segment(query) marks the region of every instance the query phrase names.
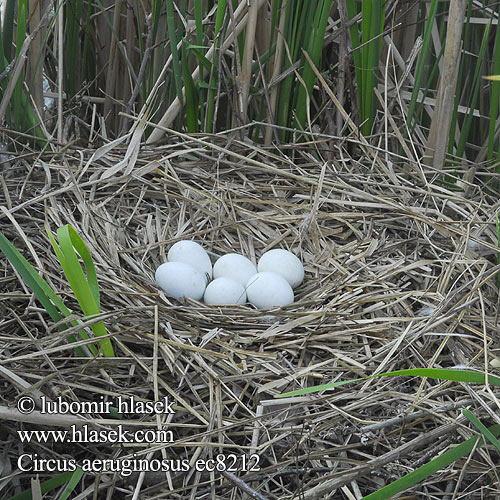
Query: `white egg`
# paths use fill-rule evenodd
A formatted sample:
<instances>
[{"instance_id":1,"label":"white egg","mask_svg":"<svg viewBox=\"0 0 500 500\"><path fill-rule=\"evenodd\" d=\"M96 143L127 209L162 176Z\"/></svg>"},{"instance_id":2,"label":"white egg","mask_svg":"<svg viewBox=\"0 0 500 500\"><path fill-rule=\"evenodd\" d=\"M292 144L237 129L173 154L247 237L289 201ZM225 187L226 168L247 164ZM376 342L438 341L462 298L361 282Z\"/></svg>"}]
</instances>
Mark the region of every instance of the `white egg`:
<instances>
[{"instance_id":1,"label":"white egg","mask_svg":"<svg viewBox=\"0 0 500 500\"><path fill-rule=\"evenodd\" d=\"M204 298L205 303L210 305L235 304L244 304L247 298L245 289L243 285L237 281L224 277L220 277L209 283L205 291Z\"/></svg>"},{"instance_id":2,"label":"white egg","mask_svg":"<svg viewBox=\"0 0 500 500\"><path fill-rule=\"evenodd\" d=\"M284 306L291 304L294 300L294 293L289 283L281 275L271 272L259 272L250 278L246 286L247 297L249 302L260 309L265 309Z\"/></svg>"},{"instance_id":3,"label":"white egg","mask_svg":"<svg viewBox=\"0 0 500 500\"><path fill-rule=\"evenodd\" d=\"M282 249L273 249L263 254L258 263L258 272L273 272L278 274L287 280L291 287L294 288L301 284L304 278L304 268L299 258L289 251Z\"/></svg>"},{"instance_id":4,"label":"white egg","mask_svg":"<svg viewBox=\"0 0 500 500\"><path fill-rule=\"evenodd\" d=\"M207 273L211 279L212 275L212 266L210 258L201 245L191 240L182 240L175 243L170 249L167 256L169 262L182 262L190 265L196 269L204 275Z\"/></svg>"},{"instance_id":5,"label":"white egg","mask_svg":"<svg viewBox=\"0 0 500 500\"><path fill-rule=\"evenodd\" d=\"M254 264L247 258L242 255L235 253L230 253L219 258L215 263L213 269L213 277L216 278L223 277L230 278L241 283L244 287L251 276L252 276L258 272Z\"/></svg>"},{"instance_id":6,"label":"white egg","mask_svg":"<svg viewBox=\"0 0 500 500\"><path fill-rule=\"evenodd\" d=\"M166 262L158 267L155 274L156 283L162 288L166 295L177 299L187 297L200 301L204 294L206 286L206 277L193 267L182 262Z\"/></svg>"}]
</instances>

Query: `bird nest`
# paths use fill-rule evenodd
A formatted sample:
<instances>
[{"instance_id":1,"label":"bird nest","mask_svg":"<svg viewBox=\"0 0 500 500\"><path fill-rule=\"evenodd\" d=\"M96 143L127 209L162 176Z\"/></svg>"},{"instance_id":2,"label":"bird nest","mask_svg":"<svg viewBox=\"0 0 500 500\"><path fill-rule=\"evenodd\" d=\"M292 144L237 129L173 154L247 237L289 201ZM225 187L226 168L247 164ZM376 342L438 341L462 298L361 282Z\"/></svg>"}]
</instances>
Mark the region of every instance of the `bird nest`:
<instances>
[{"instance_id":1,"label":"bird nest","mask_svg":"<svg viewBox=\"0 0 500 500\"><path fill-rule=\"evenodd\" d=\"M0 495L7 497L78 466L85 472L74 491L74 498L237 499L250 497L272 499L359 498L402 476L474 434L459 411L468 406L479 418L492 419L499 408L494 388L415 377L363 377L399 369L466 367L494 372L500 359L497 313L497 196L492 188L495 172L479 166L468 184L459 168L437 171L420 164L406 164L379 150L351 141L335 144L331 153L323 139L285 149L257 147L228 136L184 136L179 133L155 148L114 145L94 151L67 149L59 153L8 158L1 169L0 216L2 231L61 297L83 329L102 319L112 340L116 356L82 360L1 253L0 424L2 445ZM304 264L305 280L295 291L295 303L268 311L245 306L209 306L193 300L179 301L166 297L154 282L154 273L173 243L188 238L202 244L213 260L229 251L243 254L255 263L265 251L280 247L292 251ZM53 231L69 223L85 241L96 267L101 297L101 316L84 317L53 251L44 225ZM494 493L496 459L492 450L457 462L413 488L426 498L451 488L471 498ZM22 443L18 430L101 430L99 442L79 434L73 442L37 438ZM78 402L107 402L112 408L132 398L136 403L161 402L155 409L118 414L103 409L87 412ZM313 394L276 398L289 391L350 379L358 381ZM33 396L38 408L29 416L19 411L15 404L23 396ZM40 412L40 399L76 404L50 413ZM145 441L113 442L111 433L120 427L127 436L149 435Z\"/></svg>"}]
</instances>

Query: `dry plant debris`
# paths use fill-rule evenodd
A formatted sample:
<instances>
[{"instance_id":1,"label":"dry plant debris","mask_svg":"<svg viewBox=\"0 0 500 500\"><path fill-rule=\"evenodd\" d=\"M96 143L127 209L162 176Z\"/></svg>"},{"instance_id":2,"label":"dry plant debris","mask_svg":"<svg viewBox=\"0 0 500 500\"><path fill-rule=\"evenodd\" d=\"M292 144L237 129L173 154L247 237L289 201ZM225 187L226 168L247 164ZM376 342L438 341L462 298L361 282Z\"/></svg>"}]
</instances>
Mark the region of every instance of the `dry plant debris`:
<instances>
[{"instance_id":1,"label":"dry plant debris","mask_svg":"<svg viewBox=\"0 0 500 500\"><path fill-rule=\"evenodd\" d=\"M29 474L20 474L16 462L21 453L38 454L39 458L110 459L189 460L190 470L140 474L86 474L75 498L236 499L248 495L228 474L194 469L194 462L231 454L239 458L236 476L264 499L360 498L423 464L450 446L473 435L460 416L460 408L469 407L480 418L498 423L498 391L455 383L408 378L378 378L315 395L275 400L277 393L403 368L464 366L485 370L500 358L497 312L495 216L499 203L486 184L495 174L480 165L466 196L449 182L457 170L437 172L418 164L387 166L368 145L359 150L354 140L334 144L332 158L325 150L326 141L312 138L307 148L263 149L226 135L210 136L172 136L161 146L139 148L131 159L122 145L102 152L74 150L16 159L0 171L0 228L78 316L78 308L43 229L70 223L87 243L96 265L101 293L102 318L111 334L118 358L81 361L17 277L4 255L0 255L0 408L1 466L11 474L0 495L29 487ZM215 258L234 251L256 260L266 249L287 248L304 262L306 277L290 307L262 312L247 306L215 307L192 301L182 303L168 298L154 285L154 272L173 243L181 239L195 239ZM74 423L94 429L113 429L118 423L107 415L57 415L33 421L15 411L15 402L23 393L55 399L116 401L119 396L156 402L168 395L176 414L128 416L119 422L127 429L169 429L175 437L172 442L151 444L18 444L17 429L66 428ZM498 459L486 448L415 488L425 499L446 490L472 498L494 498ZM258 455L260 471L241 470L241 456ZM121 164L112 177L105 173ZM52 477L41 472L40 481Z\"/></svg>"}]
</instances>

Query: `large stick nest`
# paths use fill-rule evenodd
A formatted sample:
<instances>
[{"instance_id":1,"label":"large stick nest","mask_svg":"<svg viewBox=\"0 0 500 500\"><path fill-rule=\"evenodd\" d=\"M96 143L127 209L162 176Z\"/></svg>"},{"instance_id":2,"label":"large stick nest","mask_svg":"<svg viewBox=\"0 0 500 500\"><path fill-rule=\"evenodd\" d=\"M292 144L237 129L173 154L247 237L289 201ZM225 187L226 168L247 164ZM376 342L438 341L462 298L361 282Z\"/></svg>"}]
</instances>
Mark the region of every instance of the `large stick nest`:
<instances>
[{"instance_id":1,"label":"large stick nest","mask_svg":"<svg viewBox=\"0 0 500 500\"><path fill-rule=\"evenodd\" d=\"M474 434L459 411L466 406L485 422L498 421L498 393L493 389L421 378L385 377L359 381L317 394L281 399L274 396L292 390L404 368L463 366L494 372L499 356L496 273L498 243L495 222L499 199L486 188L493 173L477 166L474 183L457 185L458 169L440 173L418 164L394 165L379 150L336 143L332 159L321 141L285 151L258 148L226 136L206 137L177 136L160 147L131 150L120 146L104 151L71 151L12 159L2 167L0 196L2 232L50 283L79 320L86 323L52 249L44 225L52 229L70 223L86 242L96 265L101 293L102 315L118 357L81 360L1 253L0 405L5 407L0 425L3 475L11 478L1 486L6 497L29 486L34 473L20 473L16 463L21 453L36 454L42 459L134 459L190 461L189 470L125 475L118 473L86 474L78 487L79 498L133 498L134 490L142 498L245 498L241 485L217 471L197 471L193 463L221 455L239 457L234 474L266 498L339 498L367 494L405 474ZM288 248L303 261L306 275L292 306L263 312L247 306L218 307L166 298L154 283L154 272L174 242L191 238L204 246L213 260L227 252L238 252L257 262L262 253L273 248ZM118 422L126 429L172 429L174 442L150 444L19 443L17 429L68 429L68 415L54 414L39 426L14 410L21 394L44 395L50 400L116 402L118 396L152 402L168 396L174 403L175 415L129 415ZM459 461L414 488L427 498L450 487L471 499L493 495L497 457L492 450L475 453L470 461ZM78 424L101 430L117 428L109 414L75 415ZM258 455L260 471L243 470L242 456ZM40 482L56 474L40 472ZM356 162L350 158L347 148L356 150Z\"/></svg>"}]
</instances>

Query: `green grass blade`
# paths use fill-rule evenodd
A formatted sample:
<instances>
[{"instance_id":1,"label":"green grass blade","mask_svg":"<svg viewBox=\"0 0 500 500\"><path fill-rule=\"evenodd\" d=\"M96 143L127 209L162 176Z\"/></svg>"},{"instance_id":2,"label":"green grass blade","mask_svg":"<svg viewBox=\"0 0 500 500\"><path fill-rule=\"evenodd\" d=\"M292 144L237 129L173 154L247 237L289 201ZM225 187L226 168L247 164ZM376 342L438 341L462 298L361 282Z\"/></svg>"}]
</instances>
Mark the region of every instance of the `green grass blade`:
<instances>
[{"instance_id":1,"label":"green grass blade","mask_svg":"<svg viewBox=\"0 0 500 500\"><path fill-rule=\"evenodd\" d=\"M202 47L204 38L203 17L203 4L202 0L194 0L194 9L196 32L196 42L197 46ZM204 123L204 106L199 107L199 102L203 102L204 92L198 87L196 90L196 94L198 98L198 123ZM202 64L198 61L199 80L201 83L204 79L204 73ZM188 45L186 39L184 42L186 46ZM190 72L189 76L192 81ZM199 129L199 125L197 125L198 131ZM188 50L185 51L189 54Z\"/></svg>"},{"instance_id":2,"label":"green grass blade","mask_svg":"<svg viewBox=\"0 0 500 500\"><path fill-rule=\"evenodd\" d=\"M335 382L327 384L323 384L303 389L293 391L277 395L274 397L279 398L297 396L304 395L331 389L344 385L352 383L359 381L365 380L365 378L359 378L357 379L352 379L344 381Z\"/></svg>"},{"instance_id":3,"label":"green grass blade","mask_svg":"<svg viewBox=\"0 0 500 500\"><path fill-rule=\"evenodd\" d=\"M174 5L174 0L167 0L166 4L168 32L169 36L171 53L172 53L173 73L175 87L177 96L179 98L181 109L183 105L181 64L177 47L178 41L175 28Z\"/></svg>"},{"instance_id":4,"label":"green grass blade","mask_svg":"<svg viewBox=\"0 0 500 500\"><path fill-rule=\"evenodd\" d=\"M8 86L3 83L2 86L8 94L7 88L12 85L13 87L12 94L10 98L10 106L8 106L6 114L10 128L19 131L26 132L44 140L44 135L39 125L37 117L32 108L29 100L23 89L25 74L24 66L22 64L16 80L9 82ZM20 56L27 36L27 26L28 4L27 0L20 0L18 7L16 42L16 57ZM43 143L39 141L38 145L43 148ZM3 61L3 54L1 58Z\"/></svg>"},{"instance_id":5,"label":"green grass blade","mask_svg":"<svg viewBox=\"0 0 500 500\"><path fill-rule=\"evenodd\" d=\"M32 291L55 323L59 322L65 317L69 316L71 312L46 282L40 277L36 271L31 265L2 233L0 233L0 248L6 256L9 261ZM77 355L81 357L87 357L87 354L80 346L75 349ZM97 355L97 350L94 345L89 344L88 346L93 355ZM83 329L79 334L81 338L88 339L88 336ZM70 342L76 342L75 336L71 335L67 337ZM61 332L68 328L62 323L60 327ZM79 324L75 321L71 321L71 326L76 326Z\"/></svg>"},{"instance_id":6,"label":"green grass blade","mask_svg":"<svg viewBox=\"0 0 500 500\"><path fill-rule=\"evenodd\" d=\"M287 2L284 12L284 31L283 35L285 46L289 50L284 50L280 66L282 72L300 60L302 68L300 72L300 79L296 78L294 74L290 74L280 85L277 111L275 112L277 124L284 127L304 128L307 114L307 96L311 94L312 86L316 78L313 70L305 61L303 51L304 47L312 59L319 60L317 45L319 38L323 41L324 29L321 24L330 12L325 12L327 4L332 4L323 0L319 2ZM279 130L278 135L281 141L285 141L287 133L283 130Z\"/></svg>"},{"instance_id":7,"label":"green grass blade","mask_svg":"<svg viewBox=\"0 0 500 500\"><path fill-rule=\"evenodd\" d=\"M486 376L483 372L468 370L462 370L435 368L415 368L413 369L406 369L390 372L375 375L375 377L390 376L417 376L461 382L484 384L486 383ZM492 385L500 386L500 377L488 374L488 383Z\"/></svg>"},{"instance_id":8,"label":"green grass blade","mask_svg":"<svg viewBox=\"0 0 500 500\"><path fill-rule=\"evenodd\" d=\"M46 228L52 245L75 296L86 316L90 316L100 314L100 307L99 292L96 274L92 258L84 242L74 229L70 225L66 225L59 228L57 232L59 246L49 228ZM104 356L109 357L114 357L114 351L110 339L106 338L99 341ZM90 326L92 330L97 337L108 335L103 321L100 321ZM77 255L77 253L82 258L87 276L85 277Z\"/></svg>"},{"instance_id":9,"label":"green grass blade","mask_svg":"<svg viewBox=\"0 0 500 500\"><path fill-rule=\"evenodd\" d=\"M353 382L386 376L420 376L429 378L470 383L474 383L485 384L486 377L484 373L475 371L465 370L444 369L424 368L416 368L414 369L406 369L383 373L361 378L321 385L293 391L275 396L279 398L302 395L308 394L334 388L338 386ZM488 383L491 385L500 386L500 378L490 374L488 376Z\"/></svg>"},{"instance_id":10,"label":"green grass blade","mask_svg":"<svg viewBox=\"0 0 500 500\"><path fill-rule=\"evenodd\" d=\"M218 79L219 51L217 46L209 74L209 81L205 88L207 88L206 95L206 107L204 124L203 128L205 132L212 133L214 126L215 104L216 88L215 86ZM200 88L203 88L203 82L199 81ZM219 41L216 41L216 45L219 46Z\"/></svg>"},{"instance_id":11,"label":"green grass blade","mask_svg":"<svg viewBox=\"0 0 500 500\"><path fill-rule=\"evenodd\" d=\"M84 288L86 293L87 288L92 295L83 302L90 302L92 296L94 300L92 304L95 304L95 310L84 313L89 314L100 313L100 299L96 271L90 254L84 242L74 229L70 225L66 225L58 229L57 233L61 248L70 266L70 272L75 274L77 280L82 278L88 286ZM86 279L84 275L76 254L74 250L80 255L84 263L87 275ZM84 283L77 281L75 284L83 287ZM84 297L83 293L81 296Z\"/></svg>"},{"instance_id":12,"label":"green grass blade","mask_svg":"<svg viewBox=\"0 0 500 500\"><path fill-rule=\"evenodd\" d=\"M421 88L425 70L426 61L430 53L432 33L432 28L436 18L436 13L438 5L438 0L432 0L429 11L429 15L425 27L422 47L418 59L415 75L415 81L413 85L413 89L408 111L407 119L408 127L412 130L414 126L413 119L418 96Z\"/></svg>"},{"instance_id":13,"label":"green grass blade","mask_svg":"<svg viewBox=\"0 0 500 500\"><path fill-rule=\"evenodd\" d=\"M0 232L0 248L6 256L9 261L42 304L54 322L59 322L62 318L58 311L52 302L47 288L49 288L45 281L37 274L35 270L4 235Z\"/></svg>"},{"instance_id":14,"label":"green grass blade","mask_svg":"<svg viewBox=\"0 0 500 500\"><path fill-rule=\"evenodd\" d=\"M68 483L59 498L59 500L67 500L75 489L80 481L84 473L81 468L77 468L73 473Z\"/></svg>"},{"instance_id":15,"label":"green grass blade","mask_svg":"<svg viewBox=\"0 0 500 500\"><path fill-rule=\"evenodd\" d=\"M308 53L315 66L318 67L321 55L326 26L331 9L332 0L325 0L318 3L315 18L311 29L307 46ZM298 89L298 95L296 107L296 117L299 128L304 128L307 112L307 96L312 94L313 87L316 80L316 76L310 64L306 61L301 75L305 85L300 85Z\"/></svg>"},{"instance_id":16,"label":"green grass blade","mask_svg":"<svg viewBox=\"0 0 500 500\"><path fill-rule=\"evenodd\" d=\"M369 44L362 49L368 52L367 61L367 66L363 68L366 76L365 80L365 105L362 132L365 136L371 133L375 118L376 108L376 104L374 96L374 88L377 83L378 66L381 53L381 46L385 15L385 0L377 0L373 2L366 2L370 7L371 13L370 17L369 30L366 41L371 40ZM363 34L363 42L364 38L365 34Z\"/></svg>"},{"instance_id":17,"label":"green grass blade","mask_svg":"<svg viewBox=\"0 0 500 500\"><path fill-rule=\"evenodd\" d=\"M196 39L197 45L201 46L203 43L203 32L204 34L203 25L203 5L202 0L194 0L194 11L195 17L196 35Z\"/></svg>"},{"instance_id":18,"label":"green grass blade","mask_svg":"<svg viewBox=\"0 0 500 500\"><path fill-rule=\"evenodd\" d=\"M16 0L6 0L5 7L5 11L2 20L2 29L3 51L5 57L8 62L10 62L12 58L12 52L13 32Z\"/></svg>"},{"instance_id":19,"label":"green grass blade","mask_svg":"<svg viewBox=\"0 0 500 500\"><path fill-rule=\"evenodd\" d=\"M284 79L279 88L278 107L275 114L277 124L280 126L285 127L289 125L290 110L291 108L292 89L294 76L290 75ZM281 72L285 72L291 65L290 56L293 58L293 52L290 46L291 30L293 33L294 19L293 3L287 0L284 12L280 14L285 16L284 24L285 30L284 36L285 44L288 44L290 55L284 49L281 64ZM284 142L286 137L286 131L281 129L277 131L280 141Z\"/></svg>"},{"instance_id":20,"label":"green grass blade","mask_svg":"<svg viewBox=\"0 0 500 500\"><path fill-rule=\"evenodd\" d=\"M462 409L462 413L481 433L487 441L489 441L500 453L500 442L496 438L494 434L480 421L473 413L466 409Z\"/></svg>"},{"instance_id":21,"label":"green grass blade","mask_svg":"<svg viewBox=\"0 0 500 500\"><path fill-rule=\"evenodd\" d=\"M153 40L155 40L158 32L159 25L161 18L161 11L163 2L160 0L153 0L152 5L152 34Z\"/></svg>"},{"instance_id":22,"label":"green grass blade","mask_svg":"<svg viewBox=\"0 0 500 500\"><path fill-rule=\"evenodd\" d=\"M198 117L199 103L198 92L193 80L192 77L188 62L188 52L185 41L182 46L182 71L185 89L186 103L186 111L187 129L189 133L194 133L199 132L198 122L199 123Z\"/></svg>"},{"instance_id":23,"label":"green grass blade","mask_svg":"<svg viewBox=\"0 0 500 500\"><path fill-rule=\"evenodd\" d=\"M223 25L224 21L225 13L227 4L227 0L220 0L218 4L216 16L215 29L215 36L217 37Z\"/></svg>"},{"instance_id":24,"label":"green grass blade","mask_svg":"<svg viewBox=\"0 0 500 500\"><path fill-rule=\"evenodd\" d=\"M222 0L218 2L214 32L215 53L212 62L210 63L208 89L206 95L206 104L204 131L209 133L213 132L214 127L215 103L216 91L219 74L218 68L219 66L219 48L222 42L219 35L223 26L226 13L227 4L227 0Z\"/></svg>"},{"instance_id":25,"label":"green grass blade","mask_svg":"<svg viewBox=\"0 0 500 500\"><path fill-rule=\"evenodd\" d=\"M363 74L362 69L362 56L361 51L359 48L361 44L361 40L359 34L358 23L354 23L350 26L349 31L351 40L353 59L357 83L358 85L357 91L358 95L358 106L362 106L361 105ZM358 14L357 3L355 0L346 0L347 12L349 20L352 20Z\"/></svg>"},{"instance_id":26,"label":"green grass blade","mask_svg":"<svg viewBox=\"0 0 500 500\"><path fill-rule=\"evenodd\" d=\"M485 56L488 40L489 31L491 26L491 20L485 28L479 52L477 59L473 78L472 83L473 81L471 96L467 105L469 109L462 128L456 154L458 157L462 157L464 153L466 142L470 140L470 135L473 117L473 112L477 105L480 86L482 81L481 78L481 74ZM454 107L458 106L457 99Z\"/></svg>"},{"instance_id":27,"label":"green grass blade","mask_svg":"<svg viewBox=\"0 0 500 500\"><path fill-rule=\"evenodd\" d=\"M385 0L362 0L361 7L361 38L357 22L351 25L350 32L357 87L357 98L360 116L362 124L361 130L364 135L370 134L375 117L376 108L374 94L374 88L376 84L379 60L381 52L381 46L385 15ZM354 0L346 0L348 18L353 19L358 13L358 8Z\"/></svg>"},{"instance_id":28,"label":"green grass blade","mask_svg":"<svg viewBox=\"0 0 500 500\"><path fill-rule=\"evenodd\" d=\"M70 480L74 476L74 472L70 471L66 471L55 476L48 480L41 483L41 492L46 493L55 489L61 486ZM32 500L32 490L28 489L7 499L8 500Z\"/></svg>"},{"instance_id":29,"label":"green grass blade","mask_svg":"<svg viewBox=\"0 0 500 500\"><path fill-rule=\"evenodd\" d=\"M202 51L204 47L192 45L186 42L186 47L188 51L193 53L196 57L200 66L201 66L207 71L211 71L212 67L212 63L205 57Z\"/></svg>"},{"instance_id":30,"label":"green grass blade","mask_svg":"<svg viewBox=\"0 0 500 500\"><path fill-rule=\"evenodd\" d=\"M468 455L472 452L480 436L476 436L456 446L430 462L420 467L414 471L375 492L364 497L360 500L386 500L399 493L411 487L440 470L444 469L459 459ZM492 436L498 436L500 433L500 425L494 425L488 429Z\"/></svg>"}]
</instances>

